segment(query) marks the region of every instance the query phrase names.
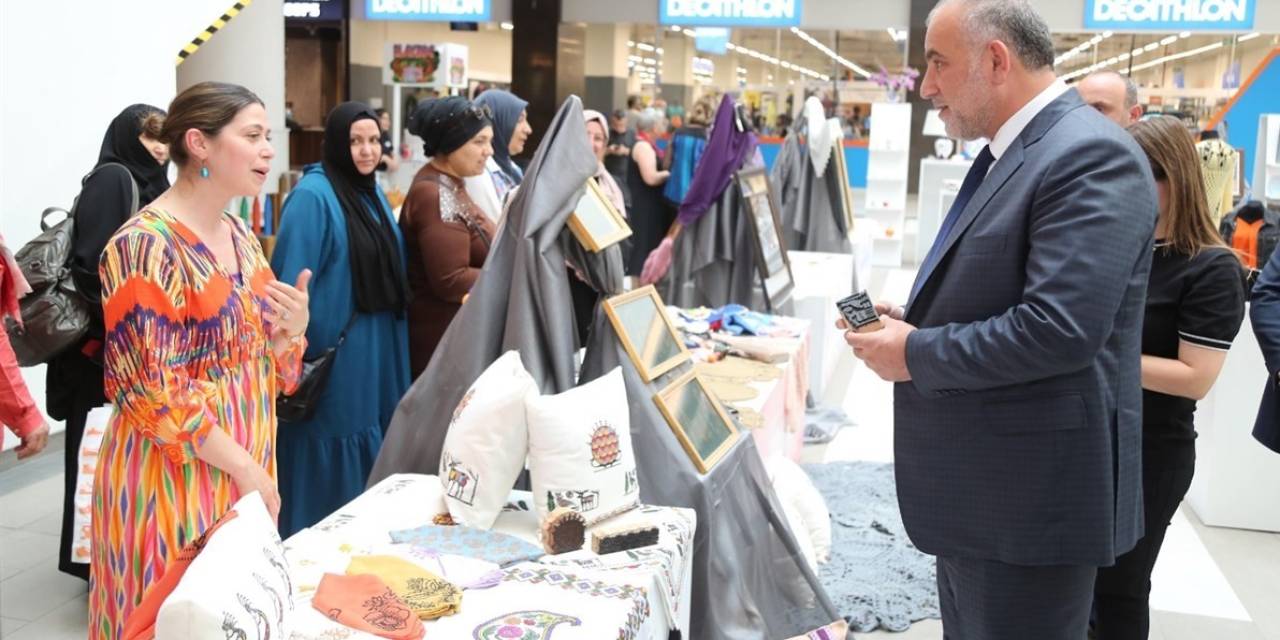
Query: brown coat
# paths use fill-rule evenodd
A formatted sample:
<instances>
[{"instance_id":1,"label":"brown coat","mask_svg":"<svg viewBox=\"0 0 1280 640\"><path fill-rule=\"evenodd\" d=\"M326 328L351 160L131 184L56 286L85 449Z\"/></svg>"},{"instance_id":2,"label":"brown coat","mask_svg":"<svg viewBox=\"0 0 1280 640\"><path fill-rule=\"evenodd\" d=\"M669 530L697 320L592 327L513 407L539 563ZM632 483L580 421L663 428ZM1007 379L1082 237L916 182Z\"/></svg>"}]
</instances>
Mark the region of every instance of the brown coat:
<instances>
[{"instance_id":1,"label":"brown coat","mask_svg":"<svg viewBox=\"0 0 1280 640\"><path fill-rule=\"evenodd\" d=\"M432 355L466 295L477 281L496 229L467 194L461 180L427 165L418 172L402 207L400 223L406 242L407 274L412 296L409 312L411 375L416 379L426 367Z\"/></svg>"}]
</instances>

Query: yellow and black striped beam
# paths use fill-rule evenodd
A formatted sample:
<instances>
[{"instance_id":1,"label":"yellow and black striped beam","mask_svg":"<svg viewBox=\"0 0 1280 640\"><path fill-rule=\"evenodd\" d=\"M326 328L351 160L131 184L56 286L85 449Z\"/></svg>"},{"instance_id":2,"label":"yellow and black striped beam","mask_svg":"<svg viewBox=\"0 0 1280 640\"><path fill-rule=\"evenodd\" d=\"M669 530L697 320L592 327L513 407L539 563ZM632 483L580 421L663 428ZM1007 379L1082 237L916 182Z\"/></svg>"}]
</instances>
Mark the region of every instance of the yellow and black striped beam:
<instances>
[{"instance_id":1,"label":"yellow and black striped beam","mask_svg":"<svg viewBox=\"0 0 1280 640\"><path fill-rule=\"evenodd\" d=\"M219 30L225 27L227 23L252 3L252 0L239 0L229 9L184 47L178 54L176 64L181 65L189 56L193 54Z\"/></svg>"}]
</instances>

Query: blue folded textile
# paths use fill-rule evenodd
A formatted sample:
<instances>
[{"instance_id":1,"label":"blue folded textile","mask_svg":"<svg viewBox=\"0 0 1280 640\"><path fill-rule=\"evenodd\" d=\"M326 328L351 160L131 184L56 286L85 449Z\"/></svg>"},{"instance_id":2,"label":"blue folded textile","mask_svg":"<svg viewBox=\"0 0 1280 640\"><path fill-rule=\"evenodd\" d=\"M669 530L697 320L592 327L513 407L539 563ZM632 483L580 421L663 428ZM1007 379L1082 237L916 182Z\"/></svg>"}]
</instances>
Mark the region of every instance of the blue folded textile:
<instances>
[{"instance_id":1,"label":"blue folded textile","mask_svg":"<svg viewBox=\"0 0 1280 640\"><path fill-rule=\"evenodd\" d=\"M454 526L425 525L417 528L390 532L392 543L410 544L439 553L469 557L505 566L542 557L545 553L540 547L510 535L458 525Z\"/></svg>"}]
</instances>

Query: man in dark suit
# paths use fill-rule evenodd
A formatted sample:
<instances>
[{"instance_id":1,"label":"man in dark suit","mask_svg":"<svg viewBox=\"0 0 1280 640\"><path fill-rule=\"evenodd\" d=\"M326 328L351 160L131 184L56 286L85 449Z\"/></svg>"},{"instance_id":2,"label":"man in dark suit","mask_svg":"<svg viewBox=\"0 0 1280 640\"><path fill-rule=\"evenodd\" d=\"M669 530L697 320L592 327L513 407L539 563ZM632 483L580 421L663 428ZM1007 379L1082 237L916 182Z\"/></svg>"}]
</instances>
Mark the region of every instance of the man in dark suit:
<instances>
[{"instance_id":1,"label":"man in dark suit","mask_svg":"<svg viewBox=\"0 0 1280 640\"><path fill-rule=\"evenodd\" d=\"M921 267L906 308L880 304L884 329L844 335L858 357L895 387L895 457L899 501L907 532L919 549L938 556L938 586L945 634L948 639L1080 640L1086 631L1096 569L1132 548L1142 534L1140 339L1157 206L1155 184L1145 156L1127 133L1095 111L1054 75L1050 29L1025 0L943 0L930 15L925 43L928 66L920 91L938 107L951 137L992 140L976 160Z\"/></svg>"},{"instance_id":2,"label":"man in dark suit","mask_svg":"<svg viewBox=\"0 0 1280 640\"><path fill-rule=\"evenodd\" d=\"M1268 373L1267 382L1253 431L1254 436L1261 444L1280 454L1280 373L1280 251L1275 251L1268 260L1252 291L1249 313L1252 327L1263 353Z\"/></svg>"}]
</instances>

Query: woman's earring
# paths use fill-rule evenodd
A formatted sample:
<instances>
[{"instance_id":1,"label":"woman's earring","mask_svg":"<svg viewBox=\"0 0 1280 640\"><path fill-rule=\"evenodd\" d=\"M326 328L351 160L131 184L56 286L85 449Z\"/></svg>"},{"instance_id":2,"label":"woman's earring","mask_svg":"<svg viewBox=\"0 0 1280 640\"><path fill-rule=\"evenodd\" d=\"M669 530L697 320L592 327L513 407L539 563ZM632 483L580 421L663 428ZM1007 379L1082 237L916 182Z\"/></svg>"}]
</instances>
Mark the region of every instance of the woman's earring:
<instances>
[{"instance_id":1,"label":"woman's earring","mask_svg":"<svg viewBox=\"0 0 1280 640\"><path fill-rule=\"evenodd\" d=\"M210 173L207 166L201 166L199 173L200 177L204 179L209 179Z\"/></svg>"}]
</instances>

